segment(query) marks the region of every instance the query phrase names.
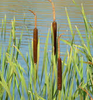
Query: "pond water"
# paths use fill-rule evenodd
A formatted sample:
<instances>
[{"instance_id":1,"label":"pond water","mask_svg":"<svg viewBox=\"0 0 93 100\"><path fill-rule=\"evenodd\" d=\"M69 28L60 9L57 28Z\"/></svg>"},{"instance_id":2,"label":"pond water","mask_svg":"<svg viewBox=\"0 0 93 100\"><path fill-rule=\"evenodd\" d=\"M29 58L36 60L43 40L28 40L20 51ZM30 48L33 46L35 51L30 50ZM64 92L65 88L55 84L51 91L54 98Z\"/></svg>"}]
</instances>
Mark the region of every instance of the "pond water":
<instances>
[{"instance_id":1,"label":"pond water","mask_svg":"<svg viewBox=\"0 0 93 100\"><path fill-rule=\"evenodd\" d=\"M40 51L41 53L44 49L44 45L48 31L51 25L51 23L53 20L52 7L50 2L46 0L18 0L14 1L10 0L4 0L0 2L0 31L1 29L2 20L4 17L6 13L7 20L6 31L6 42L3 42L3 45L4 43L6 47L8 42L7 41L9 40L9 36L11 28L11 19L12 21L15 15L16 23L16 36L18 39L21 33L23 28L24 28L24 30L22 42L21 48L24 55L26 55L26 52L28 52L27 46L28 48L28 42L32 39L33 35L34 22L34 18L33 14L28 11L29 10L33 10L37 15L37 25L39 33L40 43ZM72 1L73 0L53 0L55 6L56 14L56 21L58 25L59 34L64 33L66 33L61 37L67 40L70 40L71 38L71 37L66 15L65 11L65 7L67 7L69 15L73 28L74 31L75 29L74 25L75 26L76 24L82 33L83 37L85 37L84 31L83 19L79 10L79 9L76 8ZM92 23L93 17L93 12L92 14L93 6L93 1L91 0L76 0L76 2L80 7L81 3L83 3L86 15ZM63 43L61 43L61 55L64 55L65 49L63 49L68 47ZM49 40L49 50L51 50L51 45ZM76 35L75 40L78 44L78 39ZM27 33L26 27L28 28L28 32ZM24 21L24 16L25 18L25 24ZM42 55L40 58L42 59Z\"/></svg>"},{"instance_id":2,"label":"pond water","mask_svg":"<svg viewBox=\"0 0 93 100\"><path fill-rule=\"evenodd\" d=\"M0 32L1 30L2 22L2 18L3 20L6 13L6 23L7 21L6 28L6 39L5 43L3 40L3 47L7 47L8 45L9 37L11 30L11 19L12 21L15 15L16 23L16 37L19 38L22 31L24 28L22 41L21 48L20 50L26 58L26 54L29 50L28 49L28 43L31 42L31 41L33 37L34 19L34 15L27 10L33 10L37 15L37 27L39 32L38 33L40 40L40 64L42 64L43 58L43 54L46 37L49 29L53 20L52 6L51 6L50 2L47 1L49 0L0 0ZM69 40L71 39L71 35L65 11L65 7L67 7L69 15L72 25L72 26L75 33L75 25L77 25L79 29L82 33L83 37L85 37L85 31L84 27L83 20L81 13L76 7L73 3L72 0L51 0L54 2L56 14L56 21L58 25L59 33L59 34L63 33L65 34L61 37L64 39ZM93 0L75 0L76 2L79 6L83 3L85 11L86 14L90 22L93 22ZM62 43L61 44L61 51L62 59L65 52L68 47L66 44ZM21 62L23 67L25 68L25 62L22 62L22 58L20 57L19 56L19 61ZM48 50L50 53L51 49L51 40L49 40L49 45ZM76 44L79 41L77 36L76 34L75 38ZM27 32L26 28L27 26L28 30ZM25 23L24 20L24 16L25 18ZM41 71L40 69L39 71Z\"/></svg>"}]
</instances>

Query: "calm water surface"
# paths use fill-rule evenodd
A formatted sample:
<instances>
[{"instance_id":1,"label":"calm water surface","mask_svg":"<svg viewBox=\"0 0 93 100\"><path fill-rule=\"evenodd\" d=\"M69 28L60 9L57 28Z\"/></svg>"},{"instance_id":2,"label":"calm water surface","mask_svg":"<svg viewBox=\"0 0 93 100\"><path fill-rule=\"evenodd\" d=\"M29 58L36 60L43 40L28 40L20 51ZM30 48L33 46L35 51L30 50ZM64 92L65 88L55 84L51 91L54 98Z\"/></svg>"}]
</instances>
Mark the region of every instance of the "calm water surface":
<instances>
[{"instance_id":1,"label":"calm water surface","mask_svg":"<svg viewBox=\"0 0 93 100\"><path fill-rule=\"evenodd\" d=\"M29 50L28 49L28 43L31 42L33 35L34 22L34 18L33 14L28 11L29 10L33 10L37 15L37 25L39 33L40 43L40 54L41 52L40 59L40 66L42 63L43 57L42 53L44 49L44 45L48 31L51 25L52 20L53 22L52 8L50 2L49 2L46 0L0 0L0 30L1 32L2 20L6 13L7 21L7 25L6 30L7 28L6 35L6 42L3 42L3 47L7 47L8 45L9 38L11 27L11 19L12 21L15 15L16 23L16 36L18 39L22 31L22 29L24 29L23 33L23 37L22 42L21 49L20 49L24 56L26 56L26 54ZM54 2L56 11L56 22L58 23L59 33L59 34L64 33L63 37L61 37L67 40L69 40L71 39L70 32L68 25L67 19L65 11L65 7L67 7L70 18L73 27L74 33L75 31L75 26L76 24L82 33L83 37L85 37L83 19L79 10L79 9L76 8L72 1L73 0L51 0ZM90 22L93 22L93 0L75 0L76 2L79 6L83 3L85 11L86 14ZM64 55L65 52L67 48L68 48L66 44L62 43L61 44L61 55ZM22 59L19 55L19 61L21 61L23 67L25 68L25 62L22 62ZM48 50L50 53L51 49L51 41L49 38L49 45ZM79 41L77 35L75 36L76 44ZM27 33L26 27L28 28L28 32ZM25 24L24 21L24 16L25 18ZM63 56L62 57L63 59Z\"/></svg>"}]
</instances>

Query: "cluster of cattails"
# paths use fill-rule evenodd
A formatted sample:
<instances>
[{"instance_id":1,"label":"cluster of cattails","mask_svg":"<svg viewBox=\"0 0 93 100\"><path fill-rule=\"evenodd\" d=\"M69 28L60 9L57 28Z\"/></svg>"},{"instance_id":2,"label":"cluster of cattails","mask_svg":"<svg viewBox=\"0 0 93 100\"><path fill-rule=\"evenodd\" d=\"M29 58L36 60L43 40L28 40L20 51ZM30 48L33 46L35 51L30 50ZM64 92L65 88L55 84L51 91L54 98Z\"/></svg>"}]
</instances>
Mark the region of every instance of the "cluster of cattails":
<instances>
[{"instance_id":1,"label":"cluster of cattails","mask_svg":"<svg viewBox=\"0 0 93 100\"><path fill-rule=\"evenodd\" d=\"M56 45L57 41L56 42L57 38L57 24L55 20L55 7L52 1L51 0L47 0L52 4L53 14L53 20L52 24L53 32L53 38L54 44L53 42L54 46L54 56L56 53L56 47L57 43Z\"/></svg>"},{"instance_id":2,"label":"cluster of cattails","mask_svg":"<svg viewBox=\"0 0 93 100\"><path fill-rule=\"evenodd\" d=\"M60 38L62 34L58 37L58 71L57 73L58 77L58 81L57 79L58 83L57 81L58 90L61 90L62 88L62 62L60 56Z\"/></svg>"},{"instance_id":3,"label":"cluster of cattails","mask_svg":"<svg viewBox=\"0 0 93 100\"><path fill-rule=\"evenodd\" d=\"M37 51L38 39L38 35L37 22L37 17L35 13L31 10L28 10L35 15L35 27L33 31L33 55L34 63L37 63ZM60 40L61 34L58 38L58 78L57 82L58 90L61 90L62 88L62 64L60 56ZM53 12L53 21L52 25L53 31L53 38L54 44L53 42L54 46L53 44L54 48L54 55L56 55L56 52L57 48L56 50L57 46L56 48L57 44L57 24L55 20L55 8L53 2L51 0L47 0L52 4Z\"/></svg>"},{"instance_id":4,"label":"cluster of cattails","mask_svg":"<svg viewBox=\"0 0 93 100\"><path fill-rule=\"evenodd\" d=\"M54 44L53 42L54 46L54 55L56 55L57 49L57 22L55 20L55 7L52 1L51 0L47 0L52 4L53 12L53 20L52 24L53 32L53 38ZM57 73L58 77L58 81L57 79L58 83L57 81L58 90L61 90L62 88L62 64L60 56L60 40L61 34L58 38L58 75Z\"/></svg>"},{"instance_id":5,"label":"cluster of cattails","mask_svg":"<svg viewBox=\"0 0 93 100\"><path fill-rule=\"evenodd\" d=\"M37 22L37 17L35 13L31 10L28 10L35 15L35 27L33 31L33 57L35 65L37 62L37 52L38 40L38 35Z\"/></svg>"}]
</instances>

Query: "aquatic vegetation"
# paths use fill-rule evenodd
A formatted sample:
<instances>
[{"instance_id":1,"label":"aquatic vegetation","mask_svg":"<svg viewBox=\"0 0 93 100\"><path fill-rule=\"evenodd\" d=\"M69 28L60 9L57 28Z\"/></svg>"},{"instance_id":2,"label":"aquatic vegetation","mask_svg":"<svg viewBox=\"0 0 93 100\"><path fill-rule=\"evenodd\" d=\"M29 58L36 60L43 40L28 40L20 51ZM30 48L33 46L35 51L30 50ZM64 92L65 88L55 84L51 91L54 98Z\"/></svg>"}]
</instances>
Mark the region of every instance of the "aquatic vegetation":
<instances>
[{"instance_id":1,"label":"aquatic vegetation","mask_svg":"<svg viewBox=\"0 0 93 100\"><path fill-rule=\"evenodd\" d=\"M57 43L57 22L55 20L55 8L54 4L51 0L47 0L52 4L53 14L53 20L52 24L53 32L53 41L54 49L54 53L56 56Z\"/></svg>"},{"instance_id":2,"label":"aquatic vegetation","mask_svg":"<svg viewBox=\"0 0 93 100\"><path fill-rule=\"evenodd\" d=\"M28 11L32 12L35 16L35 27L33 31L33 55L34 63L37 63L37 52L38 40L38 35L37 22L37 17L35 13L31 10Z\"/></svg>"},{"instance_id":3,"label":"aquatic vegetation","mask_svg":"<svg viewBox=\"0 0 93 100\"><path fill-rule=\"evenodd\" d=\"M61 90L62 88L62 62L60 56L60 38L62 34L58 37L58 73L57 71L58 75L58 90Z\"/></svg>"},{"instance_id":4,"label":"aquatic vegetation","mask_svg":"<svg viewBox=\"0 0 93 100\"><path fill-rule=\"evenodd\" d=\"M47 50L48 48L48 42L50 33L50 29L47 35L44 50L44 55L43 59L42 66L40 66L39 68L39 61L40 53L39 55L40 44L40 40L38 37L37 56L37 65L35 61L34 63L33 52L34 48L33 43L35 41L32 41L32 46L30 43L28 44L29 48L29 52L27 56L25 58L20 49L20 48L22 40L23 32L21 33L19 41L16 37L16 30L15 32L16 24L16 19L14 18L12 22L10 37L8 46L6 50L3 50L2 46L1 38L0 40L0 100L9 100L7 99L13 100L17 99L18 100L27 100L25 99L32 100L89 100L93 100L93 59L92 55L93 41L93 34L92 24L88 22L87 18L84 11L83 5L81 5L82 10L82 14L84 22L85 28L86 37L86 41L84 40L80 31L76 25L75 26L77 32L80 40L80 44L75 44L74 40L75 34L73 34L73 30L72 28L70 19L68 13L66 8L66 10L67 18L72 37L72 41L66 41L60 36L64 34L61 34L58 38L58 52L55 56L54 51L53 49L51 53L51 57L49 60L48 55L49 55ZM67 49L64 56L62 60L61 61L60 50L60 41L61 41L67 44L70 48L70 50ZM22 58L22 62L25 62L26 65L25 70L22 66L18 60L19 54ZM4 34L3 29L2 29L0 39ZM42 67L41 70L41 76L38 71L40 67ZM2 28L4 24L2 20ZM53 30L52 25L51 26L51 30ZM53 33L53 31L51 31L51 36ZM58 68L58 73L57 70L57 66ZM37 32L35 28L36 34ZM36 24L35 27L36 29ZM58 63L57 61L58 58Z\"/></svg>"}]
</instances>

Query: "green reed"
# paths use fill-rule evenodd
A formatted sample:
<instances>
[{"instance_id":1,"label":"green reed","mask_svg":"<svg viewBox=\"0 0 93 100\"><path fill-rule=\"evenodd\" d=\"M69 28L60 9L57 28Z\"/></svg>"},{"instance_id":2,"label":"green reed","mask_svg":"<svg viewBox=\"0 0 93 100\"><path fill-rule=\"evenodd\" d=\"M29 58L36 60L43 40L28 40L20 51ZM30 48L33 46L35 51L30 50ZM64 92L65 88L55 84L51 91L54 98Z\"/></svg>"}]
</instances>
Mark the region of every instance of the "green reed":
<instances>
[{"instance_id":1,"label":"green reed","mask_svg":"<svg viewBox=\"0 0 93 100\"><path fill-rule=\"evenodd\" d=\"M2 18L2 22L1 33L1 38L3 35L3 20Z\"/></svg>"},{"instance_id":2,"label":"green reed","mask_svg":"<svg viewBox=\"0 0 93 100\"><path fill-rule=\"evenodd\" d=\"M76 69L74 70L77 83L78 91L78 93L74 93L78 95L75 97L79 97L77 96L80 95L80 98L88 100L90 99L88 97L92 98L88 95L89 94L87 93L92 94L93 90L92 84L93 86L92 77L93 77L92 74L93 70L92 72L93 68L92 61L92 54L91 49L92 51L91 44L93 44L92 40L93 39L89 37L92 37L93 33L92 35L92 31L91 27L92 27L91 23L89 23L85 14L84 9L82 4L81 6L81 10L84 22L85 27L85 31L86 39L84 40L81 33L80 32L77 26L75 24L75 27L77 31L79 38L80 36L80 41L81 41L80 45L74 44L76 43L66 41L62 39L60 39L71 47L70 51L70 53L73 53L71 52L73 49L74 57L73 62ZM85 84L84 81L83 71L85 67L86 69L87 82ZM71 33L73 33L72 31L73 29L71 28L71 24L68 14L67 10L66 9L67 17ZM75 54L77 52L78 58L79 59L77 59ZM80 77L80 83L78 77L78 75L77 77L78 73ZM78 65L76 65L77 61L79 61ZM74 37L72 36L72 40L75 40L73 39ZM86 92L82 89L84 89L88 92ZM70 44L74 43L73 44L73 45ZM74 51L76 52L74 54ZM70 68L69 70L71 71ZM82 88L79 87L81 86Z\"/></svg>"},{"instance_id":3,"label":"green reed","mask_svg":"<svg viewBox=\"0 0 93 100\"><path fill-rule=\"evenodd\" d=\"M19 41L16 37L16 30L15 32L16 25L16 21L15 17L12 22L11 31L8 45L7 50L4 50L0 39L0 100L8 99L13 100L17 99L20 100L26 100L24 99L33 100L88 100L92 100L93 86L93 60L92 56L93 40L93 33L92 24L88 22L87 18L84 11L83 5L81 5L81 10L84 22L85 27L86 41L83 38L78 26L75 25L76 30L78 34L79 38L81 42L79 45L74 43L75 37L75 36L71 23L70 18L66 9L67 18L72 37L72 41L67 41L61 38L60 37L60 41L64 42L66 44L70 47L70 50L67 49L62 60L62 89L59 91L57 87L57 76L58 78L57 71L57 61L56 56L58 59L58 54L54 56L53 37L53 29L51 24L51 33L49 29L46 39L44 50L43 62L39 62L40 54L40 40L38 37L37 60L37 64L34 64L33 55L33 41L29 42L28 47L29 47L29 51L30 52L26 53L26 59L25 57L22 53L20 49L23 35L23 28L19 39ZM48 43L49 37L51 34L51 44L52 48L51 56L50 60L48 57ZM22 58L22 62L25 62L26 65L25 70L22 66L18 60L18 59L19 54ZM38 71L40 67L42 67L41 74L41 76L38 72ZM1 39L5 34L4 33L3 34L1 30ZM43 66L39 66L39 63L42 63L42 65ZM2 22L2 31L3 29L3 20ZM86 68L86 73L84 72L84 68ZM85 73L87 77L84 76Z\"/></svg>"}]
</instances>

